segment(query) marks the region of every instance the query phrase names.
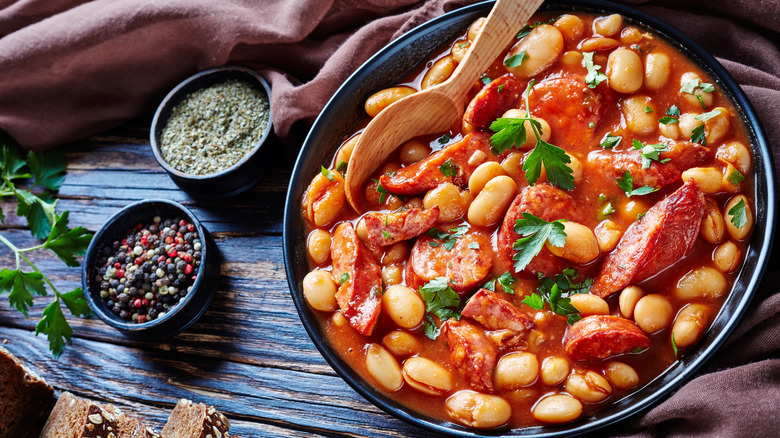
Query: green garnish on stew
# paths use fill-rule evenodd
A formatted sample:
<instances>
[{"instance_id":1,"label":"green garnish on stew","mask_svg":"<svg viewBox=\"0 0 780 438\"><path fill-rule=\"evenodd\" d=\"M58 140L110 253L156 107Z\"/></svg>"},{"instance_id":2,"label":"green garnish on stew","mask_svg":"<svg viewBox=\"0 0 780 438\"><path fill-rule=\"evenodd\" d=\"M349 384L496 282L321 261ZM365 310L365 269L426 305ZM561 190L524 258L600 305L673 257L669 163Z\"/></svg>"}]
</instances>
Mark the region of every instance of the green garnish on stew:
<instances>
[{"instance_id":1,"label":"green garnish on stew","mask_svg":"<svg viewBox=\"0 0 780 438\"><path fill-rule=\"evenodd\" d=\"M629 171L626 171L621 179L619 176L617 179L617 184L620 189L624 191L629 198L635 195L639 196L646 195L653 192L657 191L659 189L649 186L644 186L637 189L633 189L633 177Z\"/></svg>"},{"instance_id":2,"label":"green garnish on stew","mask_svg":"<svg viewBox=\"0 0 780 438\"><path fill-rule=\"evenodd\" d=\"M594 64L593 59L594 52L583 52L583 61L587 70L587 74L585 78L585 81L589 88L594 88L599 85L603 81L608 79L604 73L600 72L601 66Z\"/></svg>"},{"instance_id":3,"label":"green garnish on stew","mask_svg":"<svg viewBox=\"0 0 780 438\"><path fill-rule=\"evenodd\" d=\"M698 143L704 146L706 146L705 124L703 123L692 129L691 142Z\"/></svg>"},{"instance_id":4,"label":"green garnish on stew","mask_svg":"<svg viewBox=\"0 0 780 438\"><path fill-rule=\"evenodd\" d=\"M570 296L575 294L584 293L588 293L593 282L593 279L589 278L580 283L573 283L571 278L575 278L579 275L576 270L569 268L564 270L562 274L558 274L553 278L545 277L541 274L538 275L540 283L536 293L532 293L524 298L523 303L537 310L542 310L546 302L549 305L551 310L556 313L567 317L567 323L570 325L581 319L580 311L571 304Z\"/></svg>"},{"instance_id":5,"label":"green garnish on stew","mask_svg":"<svg viewBox=\"0 0 780 438\"><path fill-rule=\"evenodd\" d=\"M664 152L669 150L667 145L661 143L655 144L646 144L634 138L633 143L633 149L642 151L640 153L642 160L642 168L646 169L650 167L653 160L663 164L671 160L668 158L660 159L659 152Z\"/></svg>"},{"instance_id":6,"label":"green garnish on stew","mask_svg":"<svg viewBox=\"0 0 780 438\"><path fill-rule=\"evenodd\" d=\"M521 219L517 219L514 231L522 237L514 243L513 248L516 252L513 256L516 271L522 271L533 259L541 250L546 242L549 241L551 245L558 247L564 246L567 236L564 230L563 220L559 220L548 222L528 212L524 212Z\"/></svg>"},{"instance_id":7,"label":"green garnish on stew","mask_svg":"<svg viewBox=\"0 0 780 438\"><path fill-rule=\"evenodd\" d=\"M468 223L460 226L451 228L447 231L440 231L436 226L426 232L427 235L434 238L443 240L443 246L447 251L452 250L455 244L457 239L463 237L469 228ZM429 242L429 246L435 247L439 244L434 245L435 242Z\"/></svg>"},{"instance_id":8,"label":"green garnish on stew","mask_svg":"<svg viewBox=\"0 0 780 438\"><path fill-rule=\"evenodd\" d=\"M330 181L332 182L335 180L335 176L333 172L321 165L321 174Z\"/></svg>"},{"instance_id":9,"label":"green garnish on stew","mask_svg":"<svg viewBox=\"0 0 780 438\"><path fill-rule=\"evenodd\" d=\"M605 149L610 149L615 147L619 145L622 139L622 136L614 136L610 134L607 134L602 141L599 146Z\"/></svg>"},{"instance_id":10,"label":"green garnish on stew","mask_svg":"<svg viewBox=\"0 0 780 438\"><path fill-rule=\"evenodd\" d=\"M746 205L744 199L740 199L732 208L728 210L728 214L731 215L731 221L734 226L738 228L742 228L747 224L747 220Z\"/></svg>"},{"instance_id":11,"label":"green garnish on stew","mask_svg":"<svg viewBox=\"0 0 780 438\"><path fill-rule=\"evenodd\" d=\"M737 186L745 180L745 176L738 170L735 168L731 168L731 170L727 176L727 179L732 185Z\"/></svg>"},{"instance_id":12,"label":"green garnish on stew","mask_svg":"<svg viewBox=\"0 0 780 438\"><path fill-rule=\"evenodd\" d=\"M460 319L460 314L459 309L460 303L460 299L456 292L450 287L448 277L438 277L419 288L419 292L426 304L426 315L424 321L424 331L426 336L434 341L439 336L439 330L433 317L436 316L439 320L444 321L451 318Z\"/></svg>"},{"instance_id":13,"label":"green garnish on stew","mask_svg":"<svg viewBox=\"0 0 780 438\"><path fill-rule=\"evenodd\" d=\"M458 167L456 163L451 159L453 158L449 158L438 168L445 177L453 177L457 175L458 171Z\"/></svg>"},{"instance_id":14,"label":"green garnish on stew","mask_svg":"<svg viewBox=\"0 0 780 438\"><path fill-rule=\"evenodd\" d=\"M508 294L513 295L515 294L514 290L514 286L516 283L516 278L508 271L501 275L497 279L498 283L502 286L503 291Z\"/></svg>"},{"instance_id":15,"label":"green garnish on stew","mask_svg":"<svg viewBox=\"0 0 780 438\"><path fill-rule=\"evenodd\" d=\"M504 65L508 67L519 67L527 57L526 51L522 51L516 55L511 56L504 61Z\"/></svg>"}]
</instances>

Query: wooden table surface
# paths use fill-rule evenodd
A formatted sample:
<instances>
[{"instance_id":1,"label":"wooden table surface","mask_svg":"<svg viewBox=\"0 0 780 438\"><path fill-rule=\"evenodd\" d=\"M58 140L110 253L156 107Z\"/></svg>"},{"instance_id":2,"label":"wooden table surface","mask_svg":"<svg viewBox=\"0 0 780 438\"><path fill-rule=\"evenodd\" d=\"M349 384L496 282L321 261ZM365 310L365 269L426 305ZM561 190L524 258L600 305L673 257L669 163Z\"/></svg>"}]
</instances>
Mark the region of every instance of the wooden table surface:
<instances>
[{"instance_id":1,"label":"wooden table surface","mask_svg":"<svg viewBox=\"0 0 780 438\"><path fill-rule=\"evenodd\" d=\"M148 141L148 117L94 137L63 147L68 165L66 179L59 192L58 211L70 210L70 226L83 226L94 233L112 214L131 202L149 198L166 198L188 206L212 234L223 257L218 293L205 315L183 334L160 342L133 342L95 317L75 318L64 311L74 331L72 343L58 360L52 358L45 335L35 336L34 329L51 297L36 297L29 321L8 305L7 295L0 296L0 343L31 366L57 390L116 405L138 415L160 431L180 397L216 406L231 420L231 433L245 437L274 436L427 436L425 432L385 414L358 395L330 368L312 343L300 321L291 298L283 262L282 221L286 191L293 163L281 154L274 159L271 173L247 194L226 202L199 202L180 190L155 161ZM50 252L35 251L31 258L61 292L80 287L81 269L67 267ZM35 240L15 214L15 201L2 203L7 225L0 227L3 235L20 247L33 245ZM0 267L14 267L12 255L4 245L0 250Z\"/></svg>"}]
</instances>

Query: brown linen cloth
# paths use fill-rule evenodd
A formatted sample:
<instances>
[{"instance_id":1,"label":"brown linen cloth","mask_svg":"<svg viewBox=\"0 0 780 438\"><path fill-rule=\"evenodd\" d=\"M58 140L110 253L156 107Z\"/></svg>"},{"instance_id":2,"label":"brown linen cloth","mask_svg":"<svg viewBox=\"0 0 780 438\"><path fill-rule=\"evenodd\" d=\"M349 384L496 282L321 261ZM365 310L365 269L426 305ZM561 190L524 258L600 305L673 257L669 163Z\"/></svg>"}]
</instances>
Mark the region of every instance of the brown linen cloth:
<instances>
[{"instance_id":1,"label":"brown linen cloth","mask_svg":"<svg viewBox=\"0 0 780 438\"><path fill-rule=\"evenodd\" d=\"M272 82L275 131L291 147L299 146L292 133L304 133L325 103L351 72L388 41L428 19L474 1L464 0L268 0L255 2L236 0L143 1L139 0L0 0L0 125L27 148L44 149L86 136L153 110L165 93L181 80L198 71L225 64L245 65L259 70ZM726 344L697 376L652 409L597 436L778 436L780 429L780 276L780 250L776 249L759 290L744 318ZM700 0L628 0L624 1L679 28L720 59L751 99L767 132L776 163L780 165L780 52L775 42L780 41L780 2L773 0L739 0L718 3Z\"/></svg>"}]
</instances>

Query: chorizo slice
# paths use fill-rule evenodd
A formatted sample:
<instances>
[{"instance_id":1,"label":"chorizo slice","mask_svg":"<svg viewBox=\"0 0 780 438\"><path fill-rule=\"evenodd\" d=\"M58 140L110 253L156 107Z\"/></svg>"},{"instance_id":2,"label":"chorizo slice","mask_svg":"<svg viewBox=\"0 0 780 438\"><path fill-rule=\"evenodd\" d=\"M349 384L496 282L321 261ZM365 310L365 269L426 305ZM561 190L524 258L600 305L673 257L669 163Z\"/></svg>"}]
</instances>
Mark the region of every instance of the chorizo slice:
<instances>
[{"instance_id":1,"label":"chorizo slice","mask_svg":"<svg viewBox=\"0 0 780 438\"><path fill-rule=\"evenodd\" d=\"M535 327L533 320L529 316L522 312L515 306L498 294L485 289L481 289L471 297L462 310L461 315L472 319L480 323L486 328L490 330L497 330L508 329L518 333L524 333Z\"/></svg>"},{"instance_id":2,"label":"chorizo slice","mask_svg":"<svg viewBox=\"0 0 780 438\"><path fill-rule=\"evenodd\" d=\"M591 151L588 155L588 160L592 167L599 170L606 175L612 175L616 178L623 176L626 171L631 172L634 187L651 186L659 189L669 184L680 181L683 172L687 169L701 165L708 160L710 149L695 143L687 142L678 142L667 147L670 150L659 153L659 159L666 162L652 161L648 168L643 169L641 151L632 149L617 151L603 149Z\"/></svg>"},{"instance_id":3,"label":"chorizo slice","mask_svg":"<svg viewBox=\"0 0 780 438\"><path fill-rule=\"evenodd\" d=\"M470 162L470 158L479 150L486 154L489 161L495 161L499 159L490 151L490 134L483 132L476 132L467 135L460 141L447 146L416 163L399 169L392 175L382 175L379 180L381 185L390 193L396 195L417 195L432 189L445 182L452 182L461 187L466 187L473 171L484 161ZM455 167L455 176L447 176L440 167L449 160Z\"/></svg>"},{"instance_id":4,"label":"chorizo slice","mask_svg":"<svg viewBox=\"0 0 780 438\"><path fill-rule=\"evenodd\" d=\"M340 284L335 296L342 313L352 327L360 333L366 336L371 334L381 311L382 282L380 266L372 254L359 239L351 223L345 222L338 225L334 231L331 249L331 254L333 265L332 276L336 284Z\"/></svg>"},{"instance_id":5,"label":"chorizo slice","mask_svg":"<svg viewBox=\"0 0 780 438\"><path fill-rule=\"evenodd\" d=\"M616 355L625 354L640 348L644 349L650 347L651 341L648 337L634 322L624 318L612 315L593 315L584 318L570 326L564 338L564 349L573 360L602 360Z\"/></svg>"},{"instance_id":6,"label":"chorizo slice","mask_svg":"<svg viewBox=\"0 0 780 438\"><path fill-rule=\"evenodd\" d=\"M363 217L366 226L369 244L373 246L385 246L416 237L433 227L438 221L440 210L438 204L432 208L428 210L414 208L399 212L390 213L370 212Z\"/></svg>"},{"instance_id":7,"label":"chorizo slice","mask_svg":"<svg viewBox=\"0 0 780 438\"><path fill-rule=\"evenodd\" d=\"M522 218L522 214L527 212L547 221L551 221L565 218L579 222L581 221L579 210L575 206L573 198L567 193L548 184L538 184L526 188L518 195L510 206L497 236L498 257L502 268L511 269L516 273L512 259L514 252L513 246L520 236L513 230L517 220ZM564 263L544 247L524 270L533 273L541 273L549 277L559 273L564 267Z\"/></svg>"},{"instance_id":8,"label":"chorizo slice","mask_svg":"<svg viewBox=\"0 0 780 438\"><path fill-rule=\"evenodd\" d=\"M493 121L500 117L509 109L516 108L521 99L522 94L525 90L527 83L509 74L506 74L492 81L481 90L471 101L466 109L463 117L464 121L479 129L488 130Z\"/></svg>"},{"instance_id":9,"label":"chorizo slice","mask_svg":"<svg viewBox=\"0 0 780 438\"><path fill-rule=\"evenodd\" d=\"M490 235L484 230L472 228L461 237L456 238L454 244L451 249L447 249L443 241L427 235L421 235L413 246L409 262L414 273L423 284L428 282L438 277L447 277L451 282L451 287L461 297L485 280L490 273L493 259Z\"/></svg>"},{"instance_id":10,"label":"chorizo slice","mask_svg":"<svg viewBox=\"0 0 780 438\"><path fill-rule=\"evenodd\" d=\"M670 195L650 208L644 216L630 226L619 242L615 250L607 256L590 292L604 298L632 283L636 283L652 276L671 266L688 254L692 249L699 231L705 208L704 194L694 180L690 180Z\"/></svg>"},{"instance_id":11,"label":"chorizo slice","mask_svg":"<svg viewBox=\"0 0 780 438\"><path fill-rule=\"evenodd\" d=\"M496 362L497 348L494 344L481 329L463 320L448 319L443 326L443 332L446 336L452 362L459 370L462 375L474 390L481 392L492 392L494 388L492 374Z\"/></svg>"},{"instance_id":12,"label":"chorizo slice","mask_svg":"<svg viewBox=\"0 0 780 438\"><path fill-rule=\"evenodd\" d=\"M590 89L580 76L568 76L548 80L535 85L530 92L529 99L532 115L539 117L547 121L551 128L551 137L550 142L565 149L570 145L585 144L589 143L604 114L611 100L611 93L607 87L600 86L595 89Z\"/></svg>"}]
</instances>

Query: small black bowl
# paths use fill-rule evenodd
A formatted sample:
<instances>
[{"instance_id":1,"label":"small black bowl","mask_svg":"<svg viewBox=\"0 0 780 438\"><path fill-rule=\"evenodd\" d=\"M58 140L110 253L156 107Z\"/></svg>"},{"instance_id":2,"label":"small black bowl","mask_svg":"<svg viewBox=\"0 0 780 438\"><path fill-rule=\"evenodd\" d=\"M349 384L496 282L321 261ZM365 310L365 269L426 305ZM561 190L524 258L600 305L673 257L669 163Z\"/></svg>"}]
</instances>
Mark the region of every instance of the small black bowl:
<instances>
[{"instance_id":1,"label":"small black bowl","mask_svg":"<svg viewBox=\"0 0 780 438\"><path fill-rule=\"evenodd\" d=\"M182 332L193 324L203 315L215 296L220 274L220 257L214 241L192 212L178 203L161 199L142 200L128 205L109 219L94 236L85 255L82 272L82 285L89 305L94 313L105 322L131 338L151 340L171 337ZM104 245L112 241L140 222L147 223L157 215L164 219L178 217L185 218L195 226L202 243L202 251L201 265L198 269L196 278L189 293L184 297L162 317L143 323L127 322L113 314L100 296L100 287L97 278L99 266L97 266L99 252Z\"/></svg>"},{"instance_id":2,"label":"small black bowl","mask_svg":"<svg viewBox=\"0 0 780 438\"><path fill-rule=\"evenodd\" d=\"M153 119L150 132L150 142L155 158L178 186L193 196L204 199L228 198L252 188L262 177L264 173L257 170L262 168L264 155L260 153L272 130L271 115L270 87L265 79L254 71L243 67L227 66L211 69L195 74L179 84L165 97L158 107ZM170 166L165 160L160 149L161 135L174 108L194 91L234 79L241 80L264 92L268 98L268 121L265 132L255 147L233 166L216 173L204 175L187 174Z\"/></svg>"}]
</instances>

